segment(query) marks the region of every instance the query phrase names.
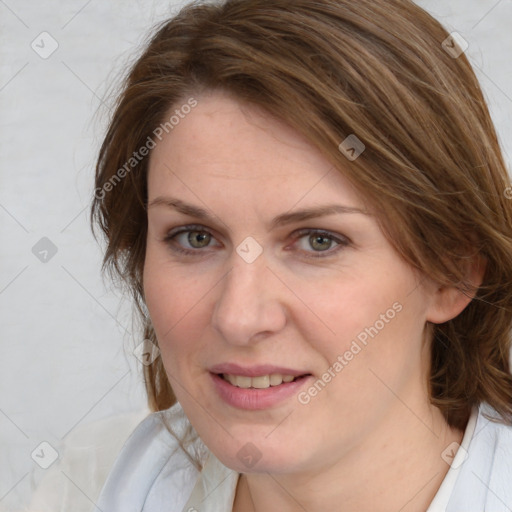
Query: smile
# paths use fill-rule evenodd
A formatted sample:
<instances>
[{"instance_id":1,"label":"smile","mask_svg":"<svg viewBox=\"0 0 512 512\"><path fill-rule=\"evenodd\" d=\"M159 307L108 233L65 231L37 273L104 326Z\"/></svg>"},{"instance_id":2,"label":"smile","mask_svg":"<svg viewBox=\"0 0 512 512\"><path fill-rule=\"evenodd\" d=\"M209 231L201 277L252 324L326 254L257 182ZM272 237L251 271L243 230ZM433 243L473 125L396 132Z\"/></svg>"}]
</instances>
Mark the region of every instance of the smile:
<instances>
[{"instance_id":1,"label":"smile","mask_svg":"<svg viewBox=\"0 0 512 512\"><path fill-rule=\"evenodd\" d=\"M264 389L271 387L278 386L282 384L291 382L301 377L302 376L295 377L291 375L284 375L276 373L274 374L251 377L242 375L226 374L221 374L222 378L234 386L241 388L247 389L249 388Z\"/></svg>"},{"instance_id":2,"label":"smile","mask_svg":"<svg viewBox=\"0 0 512 512\"><path fill-rule=\"evenodd\" d=\"M225 403L238 409L251 410L261 410L278 406L299 393L304 386L308 385L313 378L311 374L297 376L278 374L270 374L251 377L232 374L219 374L210 372L214 390L219 398Z\"/></svg>"}]
</instances>

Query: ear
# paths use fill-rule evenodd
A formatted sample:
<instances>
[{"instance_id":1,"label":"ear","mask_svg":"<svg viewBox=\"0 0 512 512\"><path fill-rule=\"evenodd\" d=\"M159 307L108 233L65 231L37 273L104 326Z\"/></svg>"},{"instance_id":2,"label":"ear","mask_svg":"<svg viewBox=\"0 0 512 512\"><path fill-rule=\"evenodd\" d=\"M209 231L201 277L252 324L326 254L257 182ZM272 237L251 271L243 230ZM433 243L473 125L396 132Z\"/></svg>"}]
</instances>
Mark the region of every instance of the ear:
<instances>
[{"instance_id":1,"label":"ear","mask_svg":"<svg viewBox=\"0 0 512 512\"><path fill-rule=\"evenodd\" d=\"M486 259L480 255L475 255L469 260L467 265L466 276L468 285L465 289L457 288L453 286L442 286L438 287L434 294L433 300L429 308L426 320L432 323L439 324L446 322L456 317L464 310L474 297L479 287L482 283L486 266Z\"/></svg>"}]
</instances>

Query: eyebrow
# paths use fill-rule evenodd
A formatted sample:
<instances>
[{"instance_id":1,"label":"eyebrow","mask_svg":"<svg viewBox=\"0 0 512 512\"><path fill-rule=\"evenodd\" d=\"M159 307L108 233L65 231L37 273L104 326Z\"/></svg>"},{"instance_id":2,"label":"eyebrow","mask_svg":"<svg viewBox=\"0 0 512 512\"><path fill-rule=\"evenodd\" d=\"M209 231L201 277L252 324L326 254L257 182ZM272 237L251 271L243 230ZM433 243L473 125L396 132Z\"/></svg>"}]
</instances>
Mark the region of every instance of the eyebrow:
<instances>
[{"instance_id":1,"label":"eyebrow","mask_svg":"<svg viewBox=\"0 0 512 512\"><path fill-rule=\"evenodd\" d=\"M368 211L358 208L335 204L330 204L317 207L304 209L278 215L271 221L270 226L271 229L293 223L307 220L319 217L336 214L355 214L371 215ZM183 214L195 217L204 220L213 220L214 216L210 215L207 210L187 203L179 199L170 197L159 196L151 201L148 205L148 209L154 206L162 205L174 209Z\"/></svg>"}]
</instances>

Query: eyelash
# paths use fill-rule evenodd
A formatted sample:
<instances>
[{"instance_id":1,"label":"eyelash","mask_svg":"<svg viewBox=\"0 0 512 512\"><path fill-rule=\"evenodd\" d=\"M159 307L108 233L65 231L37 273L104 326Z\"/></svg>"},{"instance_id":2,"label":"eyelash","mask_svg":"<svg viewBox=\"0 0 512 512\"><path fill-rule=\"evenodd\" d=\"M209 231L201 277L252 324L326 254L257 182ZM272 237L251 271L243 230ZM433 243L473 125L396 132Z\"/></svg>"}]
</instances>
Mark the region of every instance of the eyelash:
<instances>
[{"instance_id":1,"label":"eyelash","mask_svg":"<svg viewBox=\"0 0 512 512\"><path fill-rule=\"evenodd\" d=\"M309 228L304 228L294 233L294 239L295 241L299 240L307 235L315 234L331 240L339 244L334 249L330 249L323 251L315 251L307 256L306 257L314 259L323 258L331 256L350 244L350 242L346 237L336 236L325 230ZM166 235L162 241L166 243L172 250L186 255L199 256L203 249L185 249L175 244L174 239L181 234L195 231L202 233L206 233L213 237L213 235L202 226L198 225L186 225L171 231Z\"/></svg>"}]
</instances>

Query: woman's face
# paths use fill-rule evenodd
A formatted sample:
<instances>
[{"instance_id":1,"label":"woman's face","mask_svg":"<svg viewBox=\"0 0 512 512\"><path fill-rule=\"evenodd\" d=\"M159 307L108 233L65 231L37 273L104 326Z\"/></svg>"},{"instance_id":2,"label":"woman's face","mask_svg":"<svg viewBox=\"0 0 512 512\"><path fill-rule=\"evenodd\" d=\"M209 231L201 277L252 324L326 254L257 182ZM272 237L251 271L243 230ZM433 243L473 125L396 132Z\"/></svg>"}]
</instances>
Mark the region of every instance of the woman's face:
<instances>
[{"instance_id":1,"label":"woman's face","mask_svg":"<svg viewBox=\"0 0 512 512\"><path fill-rule=\"evenodd\" d=\"M280 473L317 469L342 457L380 429L396 426L392 419L408 413L415 424L427 406L428 345L422 346L423 329L435 302L435 287L424 283L390 246L366 203L342 175L323 156L292 129L251 107L216 92L197 98L198 104L167 133L152 152L148 180L148 232L144 276L145 296L169 380L188 418L204 442L225 465L242 472L263 471Z\"/></svg>"}]
</instances>

